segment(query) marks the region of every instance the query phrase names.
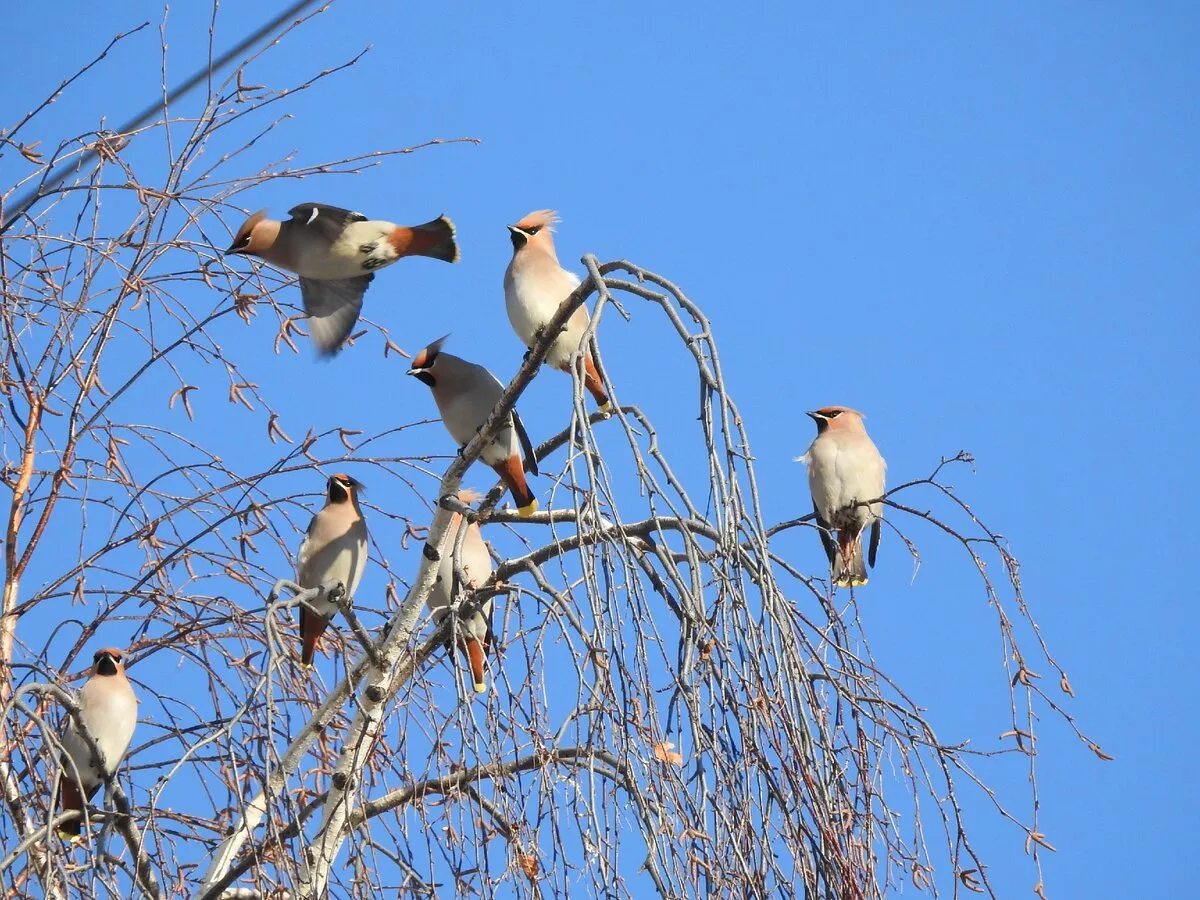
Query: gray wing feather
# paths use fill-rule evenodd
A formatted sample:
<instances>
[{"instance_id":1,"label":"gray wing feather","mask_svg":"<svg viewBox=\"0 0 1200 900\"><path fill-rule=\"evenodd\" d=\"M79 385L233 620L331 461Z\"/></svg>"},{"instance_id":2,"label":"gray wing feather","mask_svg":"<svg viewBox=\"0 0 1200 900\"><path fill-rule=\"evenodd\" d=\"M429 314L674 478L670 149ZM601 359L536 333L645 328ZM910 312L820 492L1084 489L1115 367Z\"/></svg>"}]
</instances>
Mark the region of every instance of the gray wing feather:
<instances>
[{"instance_id":1,"label":"gray wing feather","mask_svg":"<svg viewBox=\"0 0 1200 900\"><path fill-rule=\"evenodd\" d=\"M331 355L337 352L352 331L359 317L363 302L363 296L374 275L368 274L362 276L339 280L318 280L301 277L299 280L304 306L309 318L311 337L321 353Z\"/></svg>"},{"instance_id":2,"label":"gray wing feather","mask_svg":"<svg viewBox=\"0 0 1200 900\"><path fill-rule=\"evenodd\" d=\"M515 408L511 412L514 426L523 451L525 472L538 476L537 461L531 441Z\"/></svg>"}]
</instances>

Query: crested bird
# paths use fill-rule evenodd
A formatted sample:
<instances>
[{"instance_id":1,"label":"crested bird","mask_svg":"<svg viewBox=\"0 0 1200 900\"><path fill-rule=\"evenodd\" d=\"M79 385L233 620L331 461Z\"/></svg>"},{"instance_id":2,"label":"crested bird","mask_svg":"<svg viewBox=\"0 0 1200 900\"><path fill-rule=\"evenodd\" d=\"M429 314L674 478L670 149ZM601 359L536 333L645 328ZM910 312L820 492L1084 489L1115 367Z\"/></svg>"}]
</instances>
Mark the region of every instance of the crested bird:
<instances>
[{"instance_id":1,"label":"crested bird","mask_svg":"<svg viewBox=\"0 0 1200 900\"><path fill-rule=\"evenodd\" d=\"M868 580L862 545L864 531L870 525L869 563L874 568L881 530L886 464L865 428L863 415L855 410L838 406L828 406L807 413L816 423L818 434L805 455L798 459L808 466L808 478L820 537L831 566L831 578L836 585L849 587L865 585Z\"/></svg>"},{"instance_id":2,"label":"crested bird","mask_svg":"<svg viewBox=\"0 0 1200 900\"><path fill-rule=\"evenodd\" d=\"M483 367L442 351L447 335L431 343L415 356L407 374L416 377L430 388L445 426L462 451L484 424L504 393L504 387L490 371ZM526 481L525 472L537 475L537 467L532 445L517 412L514 408L509 416L480 454L480 458L495 471L510 491L521 516L528 516L537 510L538 504Z\"/></svg>"},{"instance_id":3,"label":"crested bird","mask_svg":"<svg viewBox=\"0 0 1200 900\"><path fill-rule=\"evenodd\" d=\"M364 489L361 483L347 474L334 474L327 480L326 505L313 516L299 550L297 580L301 588L310 589L337 582L342 584L347 602L352 601L361 580L368 559L368 533L359 503L359 495ZM322 598L311 602L313 608L302 604L300 608L301 661L305 666L312 665L316 644L339 606L333 600Z\"/></svg>"},{"instance_id":4,"label":"crested bird","mask_svg":"<svg viewBox=\"0 0 1200 900\"><path fill-rule=\"evenodd\" d=\"M125 674L122 651L115 648L104 648L94 653L92 674L78 694L79 717L103 758L103 769L96 765L91 748L71 717L62 738L64 757L59 783L60 809L80 811L80 817L61 824L58 829L59 835L66 840L72 840L81 834L85 801L90 799L108 776L115 774L130 744L137 720L138 700Z\"/></svg>"},{"instance_id":5,"label":"crested bird","mask_svg":"<svg viewBox=\"0 0 1200 900\"><path fill-rule=\"evenodd\" d=\"M321 354L332 355L339 350L359 318L365 291L374 277L374 270L387 266L406 256L423 256L454 263L460 259L453 223L445 216L417 226L404 226L381 220L368 220L363 214L320 203L304 203L289 210L290 219L281 222L267 218L265 209L254 213L241 225L225 255L255 256L272 265L298 275L303 304L309 320L312 339Z\"/></svg>"},{"instance_id":6,"label":"crested bird","mask_svg":"<svg viewBox=\"0 0 1200 900\"><path fill-rule=\"evenodd\" d=\"M507 313L515 333L527 347L532 348L539 335L566 299L581 283L579 278L559 264L553 240L553 227L559 220L553 210L539 210L528 214L518 222L508 226L514 253L503 278ZM580 348L582 337L590 322L586 307L582 305L574 311L548 351L545 361L551 367L570 374L570 356L579 349L583 354L584 384L602 412L612 408L590 348Z\"/></svg>"},{"instance_id":7,"label":"crested bird","mask_svg":"<svg viewBox=\"0 0 1200 900\"><path fill-rule=\"evenodd\" d=\"M490 597L481 602L464 601L460 607L456 627L459 647L467 658L475 692L486 691L485 670L486 656L494 641L491 623L493 601ZM462 515L454 512L448 530L448 539L440 560L437 578L426 602L436 625L440 626L449 612L456 593L454 550L462 523ZM457 585L457 589L468 592L482 587L493 573L493 563L477 523L466 524L458 566L466 576L466 581ZM481 495L470 490L459 490L458 499L469 506L481 499Z\"/></svg>"}]
</instances>

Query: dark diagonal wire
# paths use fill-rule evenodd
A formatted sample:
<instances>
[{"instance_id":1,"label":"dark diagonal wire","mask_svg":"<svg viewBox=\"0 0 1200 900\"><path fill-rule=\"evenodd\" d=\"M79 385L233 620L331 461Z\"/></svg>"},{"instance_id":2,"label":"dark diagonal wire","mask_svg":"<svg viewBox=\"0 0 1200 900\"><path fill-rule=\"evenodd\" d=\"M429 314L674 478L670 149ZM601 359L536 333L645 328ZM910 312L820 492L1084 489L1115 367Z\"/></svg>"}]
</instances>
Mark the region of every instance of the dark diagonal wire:
<instances>
[{"instance_id":1,"label":"dark diagonal wire","mask_svg":"<svg viewBox=\"0 0 1200 900\"><path fill-rule=\"evenodd\" d=\"M149 121L165 107L176 102L204 81L221 70L237 57L291 18L297 16L308 7L315 5L319 0L299 0L227 51L210 65L201 68L170 92L165 101L157 100L120 128L117 134L126 134L134 131ZM0 227L0 234L4 233L40 199L50 193L69 176L71 172L80 170L99 154L99 140L96 147L88 151L77 164L66 163L45 182L27 193L15 206L15 210Z\"/></svg>"}]
</instances>

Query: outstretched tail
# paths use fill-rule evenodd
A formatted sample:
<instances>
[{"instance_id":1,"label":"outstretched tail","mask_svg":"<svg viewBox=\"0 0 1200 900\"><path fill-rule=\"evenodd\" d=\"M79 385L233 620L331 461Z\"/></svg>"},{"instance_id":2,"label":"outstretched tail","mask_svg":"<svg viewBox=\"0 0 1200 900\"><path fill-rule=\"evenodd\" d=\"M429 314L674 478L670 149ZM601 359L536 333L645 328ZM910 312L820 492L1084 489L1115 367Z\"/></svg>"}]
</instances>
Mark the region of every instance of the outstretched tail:
<instances>
[{"instance_id":1,"label":"outstretched tail","mask_svg":"<svg viewBox=\"0 0 1200 900\"><path fill-rule=\"evenodd\" d=\"M304 666L311 666L314 658L316 644L328 626L329 620L307 607L302 605L300 609L300 631L302 642L301 661Z\"/></svg>"},{"instance_id":2,"label":"outstretched tail","mask_svg":"<svg viewBox=\"0 0 1200 900\"><path fill-rule=\"evenodd\" d=\"M79 817L63 823L58 826L57 830L60 837L65 840L70 841L80 836L83 822L84 799L75 780L68 775L64 775L59 781L60 801L60 810L64 812L73 810L80 813Z\"/></svg>"},{"instance_id":3,"label":"outstretched tail","mask_svg":"<svg viewBox=\"0 0 1200 900\"><path fill-rule=\"evenodd\" d=\"M869 583L863 552L861 531L853 531L849 529L841 529L838 533L838 548L832 562L832 578L835 584L842 587L858 587Z\"/></svg>"},{"instance_id":4,"label":"outstretched tail","mask_svg":"<svg viewBox=\"0 0 1200 900\"><path fill-rule=\"evenodd\" d=\"M517 506L519 515L526 517L537 511L538 503L528 486L520 457L516 453L502 463L491 466L511 492L513 499Z\"/></svg>"},{"instance_id":5,"label":"outstretched tail","mask_svg":"<svg viewBox=\"0 0 1200 900\"><path fill-rule=\"evenodd\" d=\"M387 239L398 256L423 256L454 263L459 262L460 254L456 239L455 227L448 217L441 216L431 222L409 227L397 226Z\"/></svg>"}]
</instances>

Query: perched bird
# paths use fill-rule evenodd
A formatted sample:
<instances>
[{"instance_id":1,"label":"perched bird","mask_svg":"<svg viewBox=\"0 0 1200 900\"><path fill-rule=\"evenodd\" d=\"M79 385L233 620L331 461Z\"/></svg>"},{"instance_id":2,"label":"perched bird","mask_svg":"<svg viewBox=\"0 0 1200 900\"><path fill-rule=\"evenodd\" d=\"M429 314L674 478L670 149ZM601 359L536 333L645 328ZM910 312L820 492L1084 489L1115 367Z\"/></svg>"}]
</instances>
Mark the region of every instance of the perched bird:
<instances>
[{"instance_id":1,"label":"perched bird","mask_svg":"<svg viewBox=\"0 0 1200 900\"><path fill-rule=\"evenodd\" d=\"M62 811L77 810L82 815L59 826L58 832L63 839L70 840L81 834L85 799L90 800L107 776L115 774L129 746L137 721L138 700L125 674L122 650L106 648L95 652L92 674L79 692L80 719L103 756L104 770L95 765L92 751L83 735L78 730L73 718L69 719L62 741L64 756L59 784L60 806Z\"/></svg>"},{"instance_id":2,"label":"perched bird","mask_svg":"<svg viewBox=\"0 0 1200 900\"><path fill-rule=\"evenodd\" d=\"M299 550L297 580L301 588L310 589L329 583L341 582L348 600L352 600L361 580L368 558L368 534L357 496L364 489L360 482L345 474L334 474L327 481L327 504L313 516ZM316 645L338 607L336 603L328 599L313 601L314 610L300 605L301 662L311 666Z\"/></svg>"},{"instance_id":3,"label":"perched bird","mask_svg":"<svg viewBox=\"0 0 1200 900\"><path fill-rule=\"evenodd\" d=\"M833 582L840 586L861 586L868 581L862 546L863 531L870 525L869 563L874 567L880 538L883 504L877 501L884 495L886 463L866 432L861 413L845 407L831 406L806 413L816 421L818 434L806 454L798 459L808 465L808 479L821 541L830 562Z\"/></svg>"},{"instance_id":4,"label":"perched bird","mask_svg":"<svg viewBox=\"0 0 1200 900\"><path fill-rule=\"evenodd\" d=\"M481 603L464 602L460 607L457 627L458 645L468 659L475 692L484 692L486 688L484 667L487 653L494 641L491 625L492 601L490 597ZM448 613L456 592L453 552L462 523L462 516L454 513L448 531L449 536L439 566L437 579L427 599L427 604L436 625L440 626ZM466 581L457 585L458 590L468 591L480 588L487 582L493 571L492 560L477 524L468 523L462 544L459 566L466 575ZM458 491L458 498L467 505L478 502L482 495L466 490Z\"/></svg>"},{"instance_id":5,"label":"perched bird","mask_svg":"<svg viewBox=\"0 0 1200 900\"><path fill-rule=\"evenodd\" d=\"M454 225L445 215L419 226L402 226L386 221L367 220L363 214L319 203L306 203L289 210L290 219L282 222L266 218L266 209L252 214L240 228L226 254L256 256L277 267L298 274L303 302L309 318L312 337L320 353L335 354L354 328L361 310L364 292L374 277L373 270L389 265L406 256L425 256L453 263L460 260Z\"/></svg>"},{"instance_id":6,"label":"perched bird","mask_svg":"<svg viewBox=\"0 0 1200 900\"><path fill-rule=\"evenodd\" d=\"M518 222L508 226L513 246L513 255L504 277L506 308L511 324L521 341L532 348L540 332L554 316L563 302L581 283L577 276L561 267L556 255L552 234L554 224L559 220L553 210L541 210L530 213ZM570 356L578 350L589 321L587 309L581 305L571 316L547 353L546 364L570 374ZM584 355L584 384L602 412L611 407L591 352L587 350Z\"/></svg>"},{"instance_id":7,"label":"perched bird","mask_svg":"<svg viewBox=\"0 0 1200 900\"><path fill-rule=\"evenodd\" d=\"M482 426L503 395L504 387L492 373L483 367L441 351L447 335L430 344L416 355L407 374L416 377L430 387L445 427L462 450ZM532 444L515 409L481 454L482 460L494 470L509 489L521 515L528 516L537 510L537 501L527 485L525 473L538 474Z\"/></svg>"}]
</instances>

